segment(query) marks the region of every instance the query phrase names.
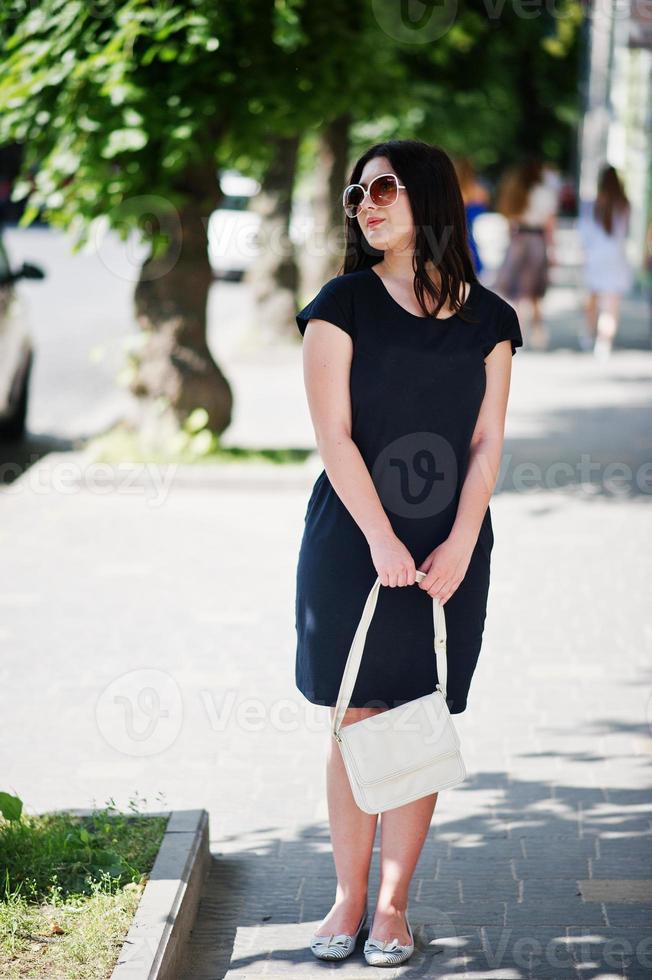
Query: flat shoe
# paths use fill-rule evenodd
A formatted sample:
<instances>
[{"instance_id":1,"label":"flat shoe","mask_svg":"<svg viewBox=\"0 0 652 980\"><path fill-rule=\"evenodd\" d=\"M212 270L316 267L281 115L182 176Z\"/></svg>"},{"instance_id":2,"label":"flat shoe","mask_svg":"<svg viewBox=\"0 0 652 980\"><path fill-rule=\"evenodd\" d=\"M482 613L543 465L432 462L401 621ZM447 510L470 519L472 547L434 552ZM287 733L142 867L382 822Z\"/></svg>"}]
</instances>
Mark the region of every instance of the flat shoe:
<instances>
[{"instance_id":1,"label":"flat shoe","mask_svg":"<svg viewBox=\"0 0 652 980\"><path fill-rule=\"evenodd\" d=\"M376 940L370 937L366 940L364 947L364 955L368 964L374 966L395 966L407 960L414 953L414 937L406 914L405 918L410 938L410 943L405 945L400 944L397 937L389 941Z\"/></svg>"},{"instance_id":2,"label":"flat shoe","mask_svg":"<svg viewBox=\"0 0 652 980\"><path fill-rule=\"evenodd\" d=\"M367 910L365 910L354 935L345 934L313 935L310 946L311 951L317 958L325 960L342 960L351 954L355 947L357 938L367 919Z\"/></svg>"}]
</instances>

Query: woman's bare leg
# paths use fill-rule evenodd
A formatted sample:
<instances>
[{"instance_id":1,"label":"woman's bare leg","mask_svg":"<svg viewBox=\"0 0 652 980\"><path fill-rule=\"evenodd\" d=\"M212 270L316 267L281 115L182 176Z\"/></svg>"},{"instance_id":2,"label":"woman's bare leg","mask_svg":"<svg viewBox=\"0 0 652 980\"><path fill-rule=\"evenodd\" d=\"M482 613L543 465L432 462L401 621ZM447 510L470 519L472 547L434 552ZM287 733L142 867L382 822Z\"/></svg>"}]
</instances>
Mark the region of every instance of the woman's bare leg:
<instances>
[{"instance_id":1,"label":"woman's bare leg","mask_svg":"<svg viewBox=\"0 0 652 980\"><path fill-rule=\"evenodd\" d=\"M585 307L586 320L588 332L594 339L597 333L598 313L598 298L596 293L591 291L587 297Z\"/></svg>"},{"instance_id":2,"label":"woman's bare leg","mask_svg":"<svg viewBox=\"0 0 652 980\"><path fill-rule=\"evenodd\" d=\"M620 298L619 294L613 293L605 293L602 297L602 309L598 318L597 331L600 338L613 343L618 327L620 303Z\"/></svg>"},{"instance_id":3,"label":"woman's bare leg","mask_svg":"<svg viewBox=\"0 0 652 980\"><path fill-rule=\"evenodd\" d=\"M597 323L597 335L594 348L594 354L600 359L605 359L609 357L612 349L613 343L618 327L620 300L619 294L613 293L605 293L600 295L601 307Z\"/></svg>"},{"instance_id":4,"label":"woman's bare leg","mask_svg":"<svg viewBox=\"0 0 652 980\"><path fill-rule=\"evenodd\" d=\"M368 814L359 808L354 799L338 743L329 735L326 776L328 809L332 846L337 878L337 885L335 901L330 911L315 930L318 935L324 935L341 933L354 934L366 906L368 886L368 879L378 818L377 814ZM370 716L385 709L375 707L371 708L347 708L342 724L346 725ZM333 706L330 710L331 723L335 712Z\"/></svg>"},{"instance_id":5,"label":"woman's bare leg","mask_svg":"<svg viewBox=\"0 0 652 980\"><path fill-rule=\"evenodd\" d=\"M410 803L384 812L381 816L381 847L380 866L381 880L375 912L369 935L378 940L390 940L396 937L402 945L409 943L409 934L405 924L405 913L408 903L408 895L412 877L428 833L438 794L434 793Z\"/></svg>"},{"instance_id":6,"label":"woman's bare leg","mask_svg":"<svg viewBox=\"0 0 652 980\"><path fill-rule=\"evenodd\" d=\"M593 291L588 291L585 298L584 308L585 318L584 323L578 328L578 342L581 350L589 350L593 348L597 334L598 312L599 314L598 295Z\"/></svg>"},{"instance_id":7,"label":"woman's bare leg","mask_svg":"<svg viewBox=\"0 0 652 980\"><path fill-rule=\"evenodd\" d=\"M541 308L541 302L539 297L532 297L531 301L532 307L532 328L539 331L543 326Z\"/></svg>"},{"instance_id":8,"label":"woman's bare leg","mask_svg":"<svg viewBox=\"0 0 652 980\"><path fill-rule=\"evenodd\" d=\"M549 338L548 332L543 320L541 303L542 301L540 297L531 297L531 307L532 311L531 326L532 346L538 349L543 349L547 347Z\"/></svg>"}]
</instances>

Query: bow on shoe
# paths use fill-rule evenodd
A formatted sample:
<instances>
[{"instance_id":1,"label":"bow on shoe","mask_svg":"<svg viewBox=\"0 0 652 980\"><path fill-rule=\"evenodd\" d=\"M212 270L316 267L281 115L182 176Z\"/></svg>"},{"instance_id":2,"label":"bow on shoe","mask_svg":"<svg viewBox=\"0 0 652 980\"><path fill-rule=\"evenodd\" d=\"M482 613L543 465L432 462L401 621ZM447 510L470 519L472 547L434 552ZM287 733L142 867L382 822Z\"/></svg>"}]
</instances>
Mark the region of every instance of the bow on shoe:
<instances>
[{"instance_id":1,"label":"bow on shoe","mask_svg":"<svg viewBox=\"0 0 652 980\"><path fill-rule=\"evenodd\" d=\"M312 946L315 947L324 947L327 949L333 946L346 946L350 940L350 936L346 934L330 934L330 936L318 937L313 941Z\"/></svg>"},{"instance_id":2,"label":"bow on shoe","mask_svg":"<svg viewBox=\"0 0 652 980\"><path fill-rule=\"evenodd\" d=\"M394 937L391 941L380 941L375 939L369 938L366 944L368 946L372 946L381 950L391 952L404 948L398 941L398 937Z\"/></svg>"}]
</instances>

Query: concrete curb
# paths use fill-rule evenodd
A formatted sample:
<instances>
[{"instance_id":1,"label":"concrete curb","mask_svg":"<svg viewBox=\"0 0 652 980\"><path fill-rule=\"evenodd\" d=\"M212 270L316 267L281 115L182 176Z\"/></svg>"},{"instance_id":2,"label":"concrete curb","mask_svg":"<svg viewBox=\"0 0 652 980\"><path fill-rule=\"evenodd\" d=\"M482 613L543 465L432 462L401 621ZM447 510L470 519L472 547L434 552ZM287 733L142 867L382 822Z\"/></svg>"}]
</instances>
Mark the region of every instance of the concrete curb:
<instances>
[{"instance_id":1,"label":"concrete curb","mask_svg":"<svg viewBox=\"0 0 652 980\"><path fill-rule=\"evenodd\" d=\"M183 975L189 936L195 922L201 890L210 864L208 812L204 810L172 810L159 851L144 890L132 924L126 937L116 965L111 975L111 980L178 980Z\"/></svg>"}]
</instances>

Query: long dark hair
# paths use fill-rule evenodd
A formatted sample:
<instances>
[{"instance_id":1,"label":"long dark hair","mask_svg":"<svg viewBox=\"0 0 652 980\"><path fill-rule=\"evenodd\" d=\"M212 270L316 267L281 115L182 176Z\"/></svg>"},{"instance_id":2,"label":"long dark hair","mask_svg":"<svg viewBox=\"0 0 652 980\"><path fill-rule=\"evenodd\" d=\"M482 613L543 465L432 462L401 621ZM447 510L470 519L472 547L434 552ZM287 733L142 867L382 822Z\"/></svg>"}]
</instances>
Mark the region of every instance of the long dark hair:
<instances>
[{"instance_id":1,"label":"long dark hair","mask_svg":"<svg viewBox=\"0 0 652 980\"><path fill-rule=\"evenodd\" d=\"M478 282L468 243L466 212L456 172L452 160L442 148L415 140L391 140L371 146L354 165L347 183L358 183L367 162L376 157L386 157L406 190L410 202L415 228L413 260L415 294L425 316L436 317L443 305L448 301L454 313L462 313L464 303L458 298L464 282ZM376 265L385 253L370 246L363 235L357 219L345 216L346 252L340 275ZM426 269L427 260L433 261L441 277L441 289L432 281ZM424 301L426 292L436 307L430 312Z\"/></svg>"},{"instance_id":2,"label":"long dark hair","mask_svg":"<svg viewBox=\"0 0 652 980\"><path fill-rule=\"evenodd\" d=\"M594 219L600 224L608 234L612 233L614 219L616 212L629 212L630 205L621 180L615 168L610 165L605 165L601 171L598 184L598 191L594 206Z\"/></svg>"}]
</instances>

